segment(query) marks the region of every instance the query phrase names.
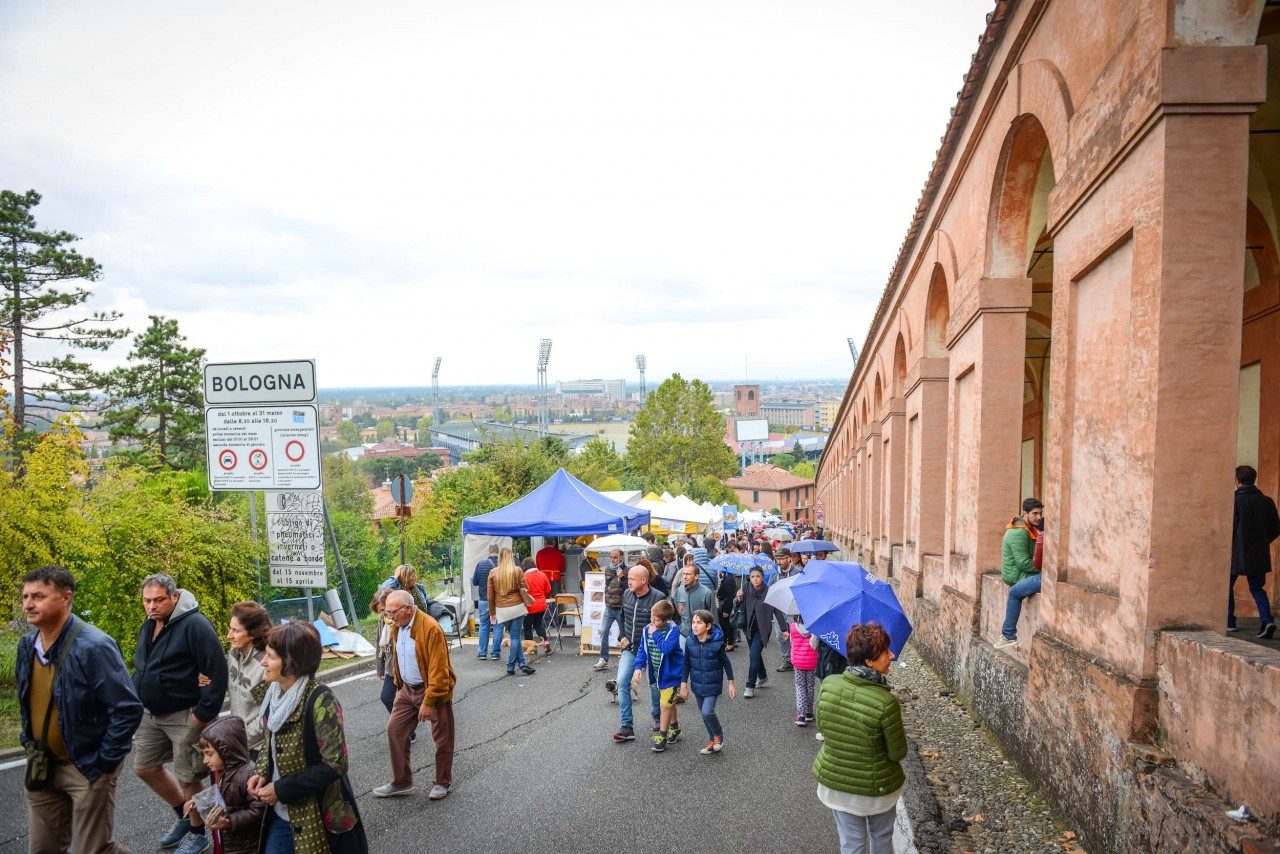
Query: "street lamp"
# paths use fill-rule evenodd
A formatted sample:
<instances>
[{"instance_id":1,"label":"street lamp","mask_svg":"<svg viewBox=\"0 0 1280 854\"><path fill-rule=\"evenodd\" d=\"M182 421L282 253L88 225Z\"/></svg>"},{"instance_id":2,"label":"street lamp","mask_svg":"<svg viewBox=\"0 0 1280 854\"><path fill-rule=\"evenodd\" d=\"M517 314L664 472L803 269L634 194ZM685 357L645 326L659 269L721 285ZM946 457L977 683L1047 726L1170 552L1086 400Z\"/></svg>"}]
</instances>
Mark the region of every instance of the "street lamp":
<instances>
[{"instance_id":1,"label":"street lamp","mask_svg":"<svg viewBox=\"0 0 1280 854\"><path fill-rule=\"evenodd\" d=\"M433 426L438 426L440 422L438 406L438 381L442 358L438 355L434 360L432 375L432 408L431 413Z\"/></svg>"},{"instance_id":2,"label":"street lamp","mask_svg":"<svg viewBox=\"0 0 1280 854\"><path fill-rule=\"evenodd\" d=\"M635 357L635 362L640 376L641 392L641 404L643 404L647 393L645 378L645 374L647 363L646 355L640 354Z\"/></svg>"},{"instance_id":3,"label":"street lamp","mask_svg":"<svg viewBox=\"0 0 1280 854\"><path fill-rule=\"evenodd\" d=\"M545 436L548 430L549 422L547 407L547 369L552 343L552 339L540 339L537 367L538 391L540 400L539 407L539 416L538 431L540 436Z\"/></svg>"}]
</instances>

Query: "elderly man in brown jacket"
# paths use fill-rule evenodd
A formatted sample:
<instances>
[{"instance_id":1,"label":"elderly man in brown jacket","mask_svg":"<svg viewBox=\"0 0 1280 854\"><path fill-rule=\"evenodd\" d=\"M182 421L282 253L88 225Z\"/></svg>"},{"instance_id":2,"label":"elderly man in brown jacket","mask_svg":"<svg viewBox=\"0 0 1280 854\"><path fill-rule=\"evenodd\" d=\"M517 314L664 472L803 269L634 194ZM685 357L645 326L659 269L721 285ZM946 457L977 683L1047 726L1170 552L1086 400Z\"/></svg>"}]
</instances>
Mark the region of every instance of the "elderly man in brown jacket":
<instances>
[{"instance_id":1,"label":"elderly man in brown jacket","mask_svg":"<svg viewBox=\"0 0 1280 854\"><path fill-rule=\"evenodd\" d=\"M392 797L410 794L414 790L410 760L411 736L420 721L430 721L436 746L435 765L435 781L429 795L432 800L442 799L448 794L452 779L452 764L455 741L455 723L451 701L457 679L451 665L446 637L437 621L416 607L409 591L397 590L387 596L384 612L393 620L391 639L391 673L397 690L387 728L393 776L391 783L375 788L372 793L378 797Z\"/></svg>"}]
</instances>

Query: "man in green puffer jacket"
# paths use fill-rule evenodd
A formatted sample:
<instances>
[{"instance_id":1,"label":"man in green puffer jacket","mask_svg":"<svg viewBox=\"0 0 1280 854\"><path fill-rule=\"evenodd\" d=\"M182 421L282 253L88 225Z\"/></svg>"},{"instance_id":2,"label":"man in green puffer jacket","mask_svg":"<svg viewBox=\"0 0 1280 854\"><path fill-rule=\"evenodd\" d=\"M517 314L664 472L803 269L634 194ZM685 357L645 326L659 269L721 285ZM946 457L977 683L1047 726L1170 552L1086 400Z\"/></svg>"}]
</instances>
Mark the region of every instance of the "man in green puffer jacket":
<instances>
[{"instance_id":1,"label":"man in green puffer jacket","mask_svg":"<svg viewBox=\"0 0 1280 854\"><path fill-rule=\"evenodd\" d=\"M897 804L906 779L900 763L908 752L899 703L884 679L894 658L888 633L877 622L852 626L846 641L848 669L823 680L816 709L817 727L824 740L811 770L818 783L817 798L833 812L843 851L893 852L892 841Z\"/></svg>"},{"instance_id":2,"label":"man in green puffer jacket","mask_svg":"<svg viewBox=\"0 0 1280 854\"><path fill-rule=\"evenodd\" d=\"M1042 502L1032 497L1022 501L1022 515L1013 519L1007 527L1002 541L1001 572L1003 581L1010 586L1001 638L995 645L996 650L1016 645L1016 629L1020 614L1023 600L1041 591L1041 574L1034 560L1036 542L1041 535L1044 514Z\"/></svg>"}]
</instances>

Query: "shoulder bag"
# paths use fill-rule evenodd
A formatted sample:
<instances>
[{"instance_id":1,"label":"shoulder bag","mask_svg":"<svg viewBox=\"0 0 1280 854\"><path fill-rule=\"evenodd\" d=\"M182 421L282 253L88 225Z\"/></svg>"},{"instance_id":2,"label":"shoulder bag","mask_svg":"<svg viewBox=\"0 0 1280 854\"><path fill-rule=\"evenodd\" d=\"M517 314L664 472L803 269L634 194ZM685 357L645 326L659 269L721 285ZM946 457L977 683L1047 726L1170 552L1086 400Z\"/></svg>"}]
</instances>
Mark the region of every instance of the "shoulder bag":
<instances>
[{"instance_id":1,"label":"shoulder bag","mask_svg":"<svg viewBox=\"0 0 1280 854\"><path fill-rule=\"evenodd\" d=\"M29 791L38 791L48 787L53 781L56 763L49 750L47 740L49 727L55 702L57 676L76 638L85 625L80 621L73 628L65 640L54 665L50 683L50 695L43 722L40 738L26 744L27 760L23 786ZM36 653L33 647L32 669L37 666L35 659Z\"/></svg>"}]
</instances>

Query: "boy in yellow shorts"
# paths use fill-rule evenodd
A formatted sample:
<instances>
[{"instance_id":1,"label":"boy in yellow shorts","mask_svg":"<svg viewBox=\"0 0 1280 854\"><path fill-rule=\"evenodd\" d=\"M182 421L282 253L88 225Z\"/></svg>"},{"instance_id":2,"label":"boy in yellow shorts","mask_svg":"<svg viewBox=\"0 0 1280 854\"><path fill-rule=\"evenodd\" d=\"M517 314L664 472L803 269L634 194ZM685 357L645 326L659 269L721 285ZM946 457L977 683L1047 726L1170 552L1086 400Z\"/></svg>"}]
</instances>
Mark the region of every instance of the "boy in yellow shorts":
<instances>
[{"instance_id":1,"label":"boy in yellow shorts","mask_svg":"<svg viewBox=\"0 0 1280 854\"><path fill-rule=\"evenodd\" d=\"M677 718L676 699L683 676L684 656L679 627L673 621L675 609L670 600L664 599L652 606L650 625L644 629L637 651L632 685L639 686L642 673L647 673L650 685L656 685L659 690L660 714L659 731L652 738L652 751L663 752L668 743L675 743L680 733Z\"/></svg>"}]
</instances>

